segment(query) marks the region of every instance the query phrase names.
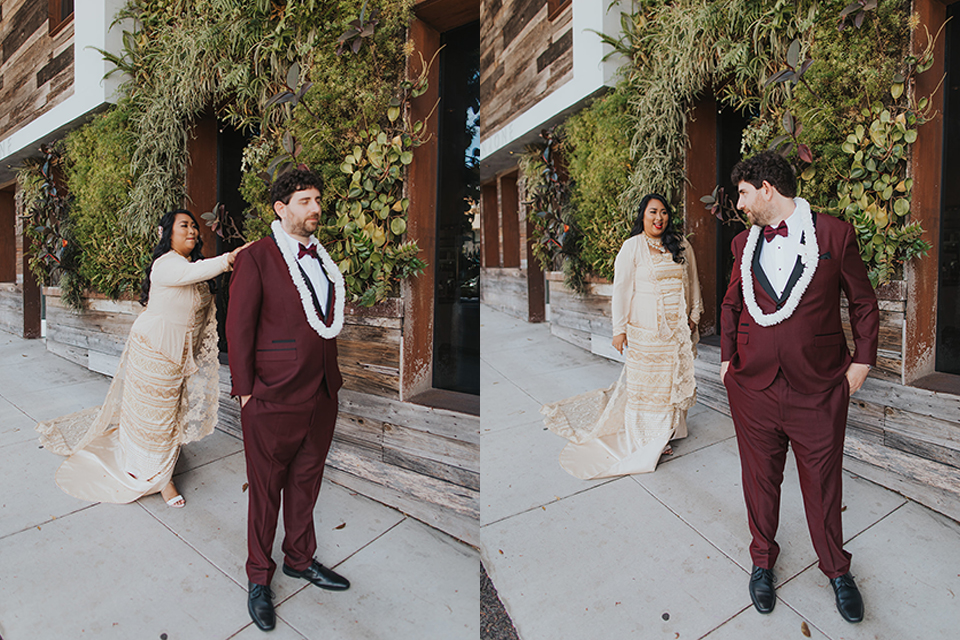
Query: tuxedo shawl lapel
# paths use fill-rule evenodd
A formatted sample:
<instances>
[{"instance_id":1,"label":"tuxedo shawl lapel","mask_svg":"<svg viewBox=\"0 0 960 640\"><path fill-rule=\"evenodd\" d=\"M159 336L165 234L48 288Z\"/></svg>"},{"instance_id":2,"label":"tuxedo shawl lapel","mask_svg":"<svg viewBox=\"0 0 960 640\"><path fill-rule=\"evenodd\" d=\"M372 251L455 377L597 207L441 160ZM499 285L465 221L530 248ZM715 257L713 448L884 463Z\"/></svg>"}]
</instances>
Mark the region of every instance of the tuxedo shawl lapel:
<instances>
[{"instance_id":1,"label":"tuxedo shawl lapel","mask_svg":"<svg viewBox=\"0 0 960 640\"><path fill-rule=\"evenodd\" d=\"M321 271L328 282L326 306L320 307L318 296L310 279L301 265L297 262L297 266L304 280L304 282L311 296L312 301L321 319L326 326L331 326L333 319L334 293L334 285L322 261L317 261ZM279 242L275 234L271 233L271 237L277 245L279 250Z\"/></svg>"},{"instance_id":2,"label":"tuxedo shawl lapel","mask_svg":"<svg viewBox=\"0 0 960 640\"><path fill-rule=\"evenodd\" d=\"M793 270L781 297L777 302L778 309L786 302L796 284L802 275L804 270L804 266L799 254ZM817 213L812 211L811 212L812 223L815 230L816 229L817 219ZM800 243L801 245L805 244L805 236L801 234Z\"/></svg>"},{"instance_id":3,"label":"tuxedo shawl lapel","mask_svg":"<svg viewBox=\"0 0 960 640\"><path fill-rule=\"evenodd\" d=\"M779 300L774 290L761 266L760 257L766 243L765 240L757 243L756 251L754 252L752 268L754 276L757 282L770 299L777 303L779 309Z\"/></svg>"},{"instance_id":4,"label":"tuxedo shawl lapel","mask_svg":"<svg viewBox=\"0 0 960 640\"><path fill-rule=\"evenodd\" d=\"M793 269L782 294L778 298L767 276L763 270L760 263L760 256L765 246L766 242L759 242L753 258L753 272L757 281L760 286L775 303L778 310L785 304L797 282L798 282L804 271L804 267L800 256L798 255ZM817 215L815 212L811 212L812 220L814 227L816 227ZM805 237L801 234L800 244L805 244Z\"/></svg>"},{"instance_id":5,"label":"tuxedo shawl lapel","mask_svg":"<svg viewBox=\"0 0 960 640\"><path fill-rule=\"evenodd\" d=\"M322 263L318 261L322 273L328 281L326 306L321 307L314 285L303 268L297 260L297 266L310 293L313 304L319 315L326 326L330 326L332 319L332 313L334 293L334 286Z\"/></svg>"}]
</instances>

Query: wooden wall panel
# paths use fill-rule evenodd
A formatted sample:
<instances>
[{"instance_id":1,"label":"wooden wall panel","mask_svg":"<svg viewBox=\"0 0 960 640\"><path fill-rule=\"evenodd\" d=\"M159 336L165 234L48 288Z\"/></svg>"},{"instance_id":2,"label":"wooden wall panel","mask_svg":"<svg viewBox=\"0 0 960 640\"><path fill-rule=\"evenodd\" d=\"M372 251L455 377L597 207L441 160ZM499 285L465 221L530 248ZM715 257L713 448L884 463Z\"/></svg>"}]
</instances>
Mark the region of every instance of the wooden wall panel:
<instances>
[{"instance_id":1,"label":"wooden wall panel","mask_svg":"<svg viewBox=\"0 0 960 640\"><path fill-rule=\"evenodd\" d=\"M515 268L485 268L480 271L481 302L486 305L515 317L525 319L527 318L527 279L526 270Z\"/></svg>"},{"instance_id":2,"label":"wooden wall panel","mask_svg":"<svg viewBox=\"0 0 960 640\"><path fill-rule=\"evenodd\" d=\"M558 87L572 78L573 58L572 5L568 5L552 20L548 19L547 0L504 0L497 2L484 2L481 8L481 57L480 96L484 114L481 124L481 139L485 139L501 128L517 115L546 97Z\"/></svg>"},{"instance_id":3,"label":"wooden wall panel","mask_svg":"<svg viewBox=\"0 0 960 640\"><path fill-rule=\"evenodd\" d=\"M15 335L22 335L23 329L23 295L21 286L11 283L0 283L0 330L6 331Z\"/></svg>"},{"instance_id":4,"label":"wooden wall panel","mask_svg":"<svg viewBox=\"0 0 960 640\"><path fill-rule=\"evenodd\" d=\"M344 327L337 341L339 356L339 364L346 388L392 398L399 398L400 386L400 363L401 331L399 327L387 327L353 323L353 318L347 316Z\"/></svg>"},{"instance_id":5,"label":"wooden wall panel","mask_svg":"<svg viewBox=\"0 0 960 640\"><path fill-rule=\"evenodd\" d=\"M73 21L69 22L51 37L48 26L48 3L37 0L9 0L3 3L3 19L0 23L0 106L0 139L4 138L28 122L48 111L72 94L74 76Z\"/></svg>"}]
</instances>

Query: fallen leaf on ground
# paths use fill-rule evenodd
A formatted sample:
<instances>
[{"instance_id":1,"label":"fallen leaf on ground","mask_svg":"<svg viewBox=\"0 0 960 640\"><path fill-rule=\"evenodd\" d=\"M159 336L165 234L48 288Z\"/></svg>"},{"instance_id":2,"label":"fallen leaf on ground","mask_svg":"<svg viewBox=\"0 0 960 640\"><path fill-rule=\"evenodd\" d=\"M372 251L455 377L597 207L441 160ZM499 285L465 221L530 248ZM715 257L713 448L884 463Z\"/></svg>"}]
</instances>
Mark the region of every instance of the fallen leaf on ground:
<instances>
[{"instance_id":1,"label":"fallen leaf on ground","mask_svg":"<svg viewBox=\"0 0 960 640\"><path fill-rule=\"evenodd\" d=\"M807 624L804 620L801 624L801 633L806 637L811 637L811 633Z\"/></svg>"}]
</instances>

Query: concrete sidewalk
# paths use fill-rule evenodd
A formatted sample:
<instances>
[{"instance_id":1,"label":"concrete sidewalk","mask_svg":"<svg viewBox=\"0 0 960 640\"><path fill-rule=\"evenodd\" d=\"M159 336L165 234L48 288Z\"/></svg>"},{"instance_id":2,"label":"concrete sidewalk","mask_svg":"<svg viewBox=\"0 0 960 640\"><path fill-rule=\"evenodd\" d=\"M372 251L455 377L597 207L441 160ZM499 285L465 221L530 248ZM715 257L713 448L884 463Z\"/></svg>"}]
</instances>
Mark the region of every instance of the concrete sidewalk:
<instances>
[{"instance_id":1,"label":"concrete sidewalk","mask_svg":"<svg viewBox=\"0 0 960 640\"><path fill-rule=\"evenodd\" d=\"M245 467L241 441L218 431L202 441L185 446L174 477L187 502L185 509L169 509L156 494L129 505L90 504L65 495L54 483L54 474L62 458L38 447L35 423L103 402L109 379L46 352L43 340L28 341L0 331L0 468L4 482L0 505L0 639L5 640L121 639L224 640L228 638L444 640L479 637L479 559L476 550L391 508L325 481L316 513L319 548L316 557L352 580L349 592L327 592L277 572L272 584L278 616L277 629L266 636L251 624L246 607L246 522ZM280 563L280 533L273 558Z\"/></svg>"},{"instance_id":2,"label":"concrete sidewalk","mask_svg":"<svg viewBox=\"0 0 960 640\"><path fill-rule=\"evenodd\" d=\"M483 306L481 320L482 465L481 532L483 562L522 640L677 639L854 638L891 640L956 638L960 627L960 524L850 473L844 475L844 527L847 550L853 553L853 571L865 599L866 616L858 626L846 623L837 612L831 587L819 569L805 523L795 463L790 455L783 490L780 531L781 555L776 567L779 601L773 614L762 616L752 608L747 589L750 568L749 537L740 483L740 468L732 422L727 416L697 404L688 414L689 437L674 444L675 454L661 463L655 473L596 481L580 481L561 470L556 459L566 440L545 430L538 410L542 404L613 383L621 366L588 353L551 335L548 325L531 325Z\"/></svg>"}]
</instances>

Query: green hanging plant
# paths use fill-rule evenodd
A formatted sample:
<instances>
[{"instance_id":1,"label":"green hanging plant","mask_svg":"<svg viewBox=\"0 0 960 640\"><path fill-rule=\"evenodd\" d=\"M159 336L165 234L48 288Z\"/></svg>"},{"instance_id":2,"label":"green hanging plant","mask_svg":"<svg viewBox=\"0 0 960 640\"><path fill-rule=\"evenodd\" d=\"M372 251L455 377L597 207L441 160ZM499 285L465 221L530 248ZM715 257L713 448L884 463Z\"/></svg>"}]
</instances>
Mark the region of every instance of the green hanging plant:
<instances>
[{"instance_id":1,"label":"green hanging plant","mask_svg":"<svg viewBox=\"0 0 960 640\"><path fill-rule=\"evenodd\" d=\"M926 252L920 226L909 221L910 182L906 180L906 164L915 130L926 116L921 97L911 98L915 75L924 71L930 59L927 53L909 57L910 31L920 26L907 1L837 0L718 0L714 2L645 0L621 17L621 33L601 37L627 60L614 93L625 97L625 119L611 117L605 102L598 100L567 122L592 121L604 129L604 136L585 136L566 150L572 193L592 181L590 159L601 158L600 147L618 147L610 141L619 129L626 132L628 154L617 171L604 174L610 196L618 197L619 212L612 214L599 198L570 198L581 235L579 259L584 271L610 277L612 257L623 240L639 199L648 192L662 192L682 216L688 145L684 129L694 104L704 94L714 94L721 106L738 110L750 118L742 140L744 157L771 147L789 158L797 169L800 194L818 211L845 217L855 225L865 261L875 285L900 277L902 263ZM718 188L701 199L721 220L741 224L731 197ZM897 142L867 150L871 127ZM849 154L843 147L859 125L866 131ZM861 183L867 198L850 196L855 183ZM866 166L867 155L881 168L871 172ZM876 123L886 110L891 116Z\"/></svg>"}]
</instances>

